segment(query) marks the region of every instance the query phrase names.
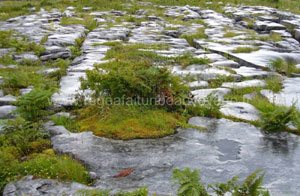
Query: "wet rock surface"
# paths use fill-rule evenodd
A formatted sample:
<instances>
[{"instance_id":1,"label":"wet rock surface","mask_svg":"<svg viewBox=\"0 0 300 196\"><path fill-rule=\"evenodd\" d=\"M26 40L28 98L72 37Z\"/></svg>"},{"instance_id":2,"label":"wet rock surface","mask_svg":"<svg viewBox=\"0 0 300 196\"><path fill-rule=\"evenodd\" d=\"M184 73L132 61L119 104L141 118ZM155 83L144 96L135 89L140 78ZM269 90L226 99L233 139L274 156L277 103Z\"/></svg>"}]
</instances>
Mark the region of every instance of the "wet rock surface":
<instances>
[{"instance_id":1,"label":"wet rock surface","mask_svg":"<svg viewBox=\"0 0 300 196\"><path fill-rule=\"evenodd\" d=\"M91 189L90 187L74 182L63 183L55 180L43 179L36 179L35 180L33 176L26 176L25 178L17 182L15 182L7 184L3 192L4 196L26 195L32 195L39 196L46 195L44 196L63 195L76 195L77 190L87 190Z\"/></svg>"},{"instance_id":2,"label":"wet rock surface","mask_svg":"<svg viewBox=\"0 0 300 196\"><path fill-rule=\"evenodd\" d=\"M83 161L91 170L97 174L98 181L94 187L104 189L111 188L114 190L130 190L146 184L152 193L169 194L175 194L171 186L172 169L178 168L182 169L188 167L201 169L202 173L202 178L205 183L212 182L222 182L227 180L236 175L243 177L255 170L261 168L266 172L265 181L265 186L270 189L274 195L285 195L298 193L299 179L299 157L300 150L298 146L298 137L288 133L272 134L265 134L253 126L245 123L239 123L224 119L219 120L199 117L195 117L189 120L189 124L205 127L209 130L201 131L193 129L181 130L174 135L159 139L154 139L123 141L107 139L94 136L91 132L75 133L71 133L60 127L51 127L47 128L56 136L52 137L52 145L56 151L73 155L77 159ZM119 172L128 169L135 169L129 176L122 178L114 178ZM286 189L287 185L291 188Z\"/></svg>"}]
</instances>

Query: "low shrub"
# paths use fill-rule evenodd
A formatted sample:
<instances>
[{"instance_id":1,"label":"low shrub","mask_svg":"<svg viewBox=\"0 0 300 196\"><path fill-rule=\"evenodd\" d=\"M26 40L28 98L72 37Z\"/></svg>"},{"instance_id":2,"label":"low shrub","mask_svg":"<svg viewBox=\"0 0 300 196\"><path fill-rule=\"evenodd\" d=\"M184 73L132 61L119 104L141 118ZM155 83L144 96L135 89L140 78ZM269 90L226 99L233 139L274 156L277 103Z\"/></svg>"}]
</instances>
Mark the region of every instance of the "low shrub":
<instances>
[{"instance_id":1,"label":"low shrub","mask_svg":"<svg viewBox=\"0 0 300 196\"><path fill-rule=\"evenodd\" d=\"M107 52L107 58L115 58L115 60L104 64L97 65L95 69L87 71L87 79L82 79L82 87L84 90L89 89L95 92L94 97L97 97L103 93L114 98L129 98L133 100L143 99L152 100L159 98L164 106L170 107L176 103L181 101L187 97L190 89L185 85L180 77L172 75L172 74L167 67L159 67L154 65L166 58L157 55L155 52L145 51L141 51L137 46L115 46Z\"/></svg>"},{"instance_id":2,"label":"low shrub","mask_svg":"<svg viewBox=\"0 0 300 196\"><path fill-rule=\"evenodd\" d=\"M207 188L201 183L199 175L200 171L198 170L191 171L190 168L185 168L187 169L181 170L177 169L173 170L173 180L175 180L175 184L179 184L179 189L178 187L177 195L182 196L189 196L193 195L202 196L209 196L208 192L211 188L215 194L219 196L231 195L234 196L268 196L270 195L268 191L262 187L263 177L264 179L264 174L258 176L258 174L262 170L257 170L249 176L246 179L243 183L238 182L238 177L234 177L226 183L219 183L215 185L210 184Z\"/></svg>"},{"instance_id":3,"label":"low shrub","mask_svg":"<svg viewBox=\"0 0 300 196\"><path fill-rule=\"evenodd\" d=\"M47 154L40 154L35 157L27 161L21 163L18 167L19 172L23 176L29 175L33 175L37 176L41 178L55 179L59 179L65 181L73 181L81 183L86 184L90 183L91 181L88 175L88 171L81 165L76 161L69 156L66 155L62 156L58 156L54 154L51 155Z\"/></svg>"},{"instance_id":4,"label":"low shrub","mask_svg":"<svg viewBox=\"0 0 300 196\"><path fill-rule=\"evenodd\" d=\"M40 56L40 55L45 49L43 46L39 45L38 45L34 42L29 42L25 36L20 36L16 33L13 31L0 31L0 47L3 48L15 48L17 53L22 53L28 51L33 51L36 55Z\"/></svg>"},{"instance_id":5,"label":"low shrub","mask_svg":"<svg viewBox=\"0 0 300 196\"><path fill-rule=\"evenodd\" d=\"M296 115L297 111L296 107L294 106L293 106L289 108L281 107L276 107L276 109L274 110L270 110L266 112L261 113L262 123L261 121L261 126L262 130L267 131L286 131L288 130L287 125L289 122L293 122L294 120L294 116Z\"/></svg>"},{"instance_id":6,"label":"low shrub","mask_svg":"<svg viewBox=\"0 0 300 196\"><path fill-rule=\"evenodd\" d=\"M219 196L231 195L234 196L270 196L270 195L269 191L262 187L263 180L264 178L264 174L263 174L259 176L257 175L262 171L260 170L256 170L256 171L251 174L251 175L247 177L243 183L239 183L238 181L239 177L233 177L231 180L226 183L219 183L215 185L209 185L209 188L213 189L215 193Z\"/></svg>"},{"instance_id":7,"label":"low shrub","mask_svg":"<svg viewBox=\"0 0 300 196\"><path fill-rule=\"evenodd\" d=\"M190 46L194 46L193 40L194 41L196 39L205 39L209 37L205 34L205 28L199 28L197 32L198 33L192 34L184 34L179 37L186 39L187 41L190 45Z\"/></svg>"},{"instance_id":8,"label":"low shrub","mask_svg":"<svg viewBox=\"0 0 300 196\"><path fill-rule=\"evenodd\" d=\"M194 195L201 196L209 196L209 195L205 187L201 182L200 184L200 178L199 176L200 170L197 170L191 171L190 168L185 168L187 169L181 170L177 169L173 170L173 175L172 179L175 180L176 180L174 184L174 185L178 184L179 186L177 193L178 196L190 196Z\"/></svg>"},{"instance_id":9,"label":"low shrub","mask_svg":"<svg viewBox=\"0 0 300 196\"><path fill-rule=\"evenodd\" d=\"M39 120L42 117L48 113L47 109L51 104L52 106L51 96L53 92L53 90L47 90L36 88L30 92L18 98L18 99L15 104L19 106L17 110L18 113L24 118L28 120L35 121Z\"/></svg>"},{"instance_id":10,"label":"low shrub","mask_svg":"<svg viewBox=\"0 0 300 196\"><path fill-rule=\"evenodd\" d=\"M272 70L280 73L283 74L288 75L286 76L290 77L292 73L300 73L300 68L299 70L296 66L296 63L289 61L285 61L282 59L278 59L276 60L272 60L269 66L271 69Z\"/></svg>"},{"instance_id":11,"label":"low shrub","mask_svg":"<svg viewBox=\"0 0 300 196\"><path fill-rule=\"evenodd\" d=\"M10 152L10 149L14 149L13 155L17 158L21 157L30 155L32 153L38 153L50 147L50 142L51 141L47 140L48 135L41 132L41 128L39 124L30 122L23 119L18 116L15 120L11 120L7 121L3 128L3 133L4 133L0 139L0 143L1 149Z\"/></svg>"},{"instance_id":12,"label":"low shrub","mask_svg":"<svg viewBox=\"0 0 300 196\"><path fill-rule=\"evenodd\" d=\"M186 111L189 116L201 116L206 117L221 118L222 116L220 109L223 104L223 102L219 100L218 96L214 93L210 93L204 100L198 100L197 102L190 104L189 103L186 107Z\"/></svg>"},{"instance_id":13,"label":"low shrub","mask_svg":"<svg viewBox=\"0 0 300 196\"><path fill-rule=\"evenodd\" d=\"M79 131L80 128L76 122L76 120L65 116L56 116L52 118L52 121L57 125L61 125L63 126L68 130L75 133Z\"/></svg>"},{"instance_id":14,"label":"low shrub","mask_svg":"<svg viewBox=\"0 0 300 196\"><path fill-rule=\"evenodd\" d=\"M179 56L173 58L176 64L177 63L181 65L181 66L185 68L186 67L189 65L196 64L201 65L205 65L210 63L211 61L207 58L203 57L205 58L197 58L193 57L190 53L186 53L186 54Z\"/></svg>"},{"instance_id":15,"label":"low shrub","mask_svg":"<svg viewBox=\"0 0 300 196\"><path fill-rule=\"evenodd\" d=\"M18 180L27 175L33 175L39 178L50 179L56 179L64 181L73 181L78 182L84 184L90 184L92 181L89 176L87 170L80 164L75 160L68 156L59 156L54 154L53 150L49 149L49 150L44 151L44 153L32 155L33 158L22 162L20 162L11 155L0 150L0 187L1 193L6 183L13 181Z\"/></svg>"}]
</instances>

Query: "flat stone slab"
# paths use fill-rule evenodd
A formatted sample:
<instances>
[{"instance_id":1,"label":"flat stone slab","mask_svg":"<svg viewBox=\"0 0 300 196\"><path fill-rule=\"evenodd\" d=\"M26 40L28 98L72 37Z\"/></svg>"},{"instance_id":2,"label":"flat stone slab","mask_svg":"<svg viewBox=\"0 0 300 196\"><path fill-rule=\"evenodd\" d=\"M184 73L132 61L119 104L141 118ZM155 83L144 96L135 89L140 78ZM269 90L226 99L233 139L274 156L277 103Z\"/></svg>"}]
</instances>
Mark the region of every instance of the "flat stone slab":
<instances>
[{"instance_id":1,"label":"flat stone slab","mask_svg":"<svg viewBox=\"0 0 300 196\"><path fill-rule=\"evenodd\" d=\"M255 121L260 120L259 112L253 105L243 102L226 102L226 104L222 106L220 110L223 114L227 116L231 116L237 118L249 121Z\"/></svg>"},{"instance_id":2,"label":"flat stone slab","mask_svg":"<svg viewBox=\"0 0 300 196\"><path fill-rule=\"evenodd\" d=\"M223 96L228 94L232 91L230 89L226 88L217 88L213 89L203 89L195 90L191 92L194 96L194 100L198 101L202 101L209 95L214 93L214 96L219 96L217 97L221 100L223 100Z\"/></svg>"},{"instance_id":3,"label":"flat stone slab","mask_svg":"<svg viewBox=\"0 0 300 196\"><path fill-rule=\"evenodd\" d=\"M56 180L46 179L34 179L33 176L26 176L25 178L19 181L15 182L8 183L5 187L4 191L3 192L3 196L13 196L24 195L45 196L50 196L57 195L55 196L70 195L80 195L75 193L79 190L88 190L92 188L75 182L60 182Z\"/></svg>"},{"instance_id":4,"label":"flat stone slab","mask_svg":"<svg viewBox=\"0 0 300 196\"><path fill-rule=\"evenodd\" d=\"M0 119L8 119L13 117L14 115L11 113L14 112L17 108L16 106L6 105L2 105L4 106L0 106Z\"/></svg>"},{"instance_id":5,"label":"flat stone slab","mask_svg":"<svg viewBox=\"0 0 300 196\"><path fill-rule=\"evenodd\" d=\"M80 78L83 77L85 77L85 73L83 72L72 72L67 75L63 77L62 78L60 83L61 89L60 87L60 92L58 93L53 94L52 99L54 103L54 105L59 106L72 106L72 105L75 101L75 95L80 92L79 91L81 86Z\"/></svg>"},{"instance_id":6,"label":"flat stone slab","mask_svg":"<svg viewBox=\"0 0 300 196\"><path fill-rule=\"evenodd\" d=\"M9 105L13 103L15 100L16 102L16 98L14 96L10 95L5 95L7 96L0 97L0 106L3 105Z\"/></svg>"},{"instance_id":7,"label":"flat stone slab","mask_svg":"<svg viewBox=\"0 0 300 196\"><path fill-rule=\"evenodd\" d=\"M206 184L208 183L225 182L237 175L243 178L247 176L252 172L260 168L266 172L264 184L271 192L273 196L291 195L295 195L299 194L300 162L300 148L298 144L298 136L287 133L275 134L265 134L250 124L234 122L226 119L212 119L199 117L195 117L190 119L189 123L194 125L208 127L208 131L201 131L194 129L179 130L177 134L158 139L141 139L128 141L114 140L97 137L90 132L75 133L71 133L66 130L60 131L57 126L48 128L52 134L59 134L52 137L51 141L54 149L59 152L71 154L77 159L82 161L86 165L96 174L98 179L95 188L102 189L112 188L114 190L127 190L137 188L141 186L147 185L151 193L155 193L161 195L175 195L175 188L171 187L172 170L177 168L181 169L188 167L201 170L202 181ZM126 169L135 169L130 175L122 178L114 178L113 176Z\"/></svg>"},{"instance_id":8,"label":"flat stone slab","mask_svg":"<svg viewBox=\"0 0 300 196\"><path fill-rule=\"evenodd\" d=\"M275 73L269 72L259 69L251 67L242 66L242 67L235 69L233 69L236 73L244 77L249 78L258 78L260 79L275 75Z\"/></svg>"},{"instance_id":9,"label":"flat stone slab","mask_svg":"<svg viewBox=\"0 0 300 196\"><path fill-rule=\"evenodd\" d=\"M265 50L261 49L261 50L249 53L232 53L231 55L238 59L242 60L246 66L246 64L252 64L253 66L260 67L269 67L271 63L272 59L274 61L280 58L286 60L292 60L293 62L300 63L300 53L290 52L291 53L285 52L280 52ZM244 64L242 63L241 63L242 65Z\"/></svg>"},{"instance_id":10,"label":"flat stone slab","mask_svg":"<svg viewBox=\"0 0 300 196\"><path fill-rule=\"evenodd\" d=\"M189 86L191 89L204 88L208 87L209 85L207 81L194 81L190 83L189 82Z\"/></svg>"},{"instance_id":11,"label":"flat stone slab","mask_svg":"<svg viewBox=\"0 0 300 196\"><path fill-rule=\"evenodd\" d=\"M261 93L264 96L271 102L273 102L278 105L283 105L289 107L293 105L295 102L296 107L300 110L300 90L299 86L300 82L300 78L286 78L283 82L283 88L279 93L275 93L269 90L262 90Z\"/></svg>"},{"instance_id":12,"label":"flat stone slab","mask_svg":"<svg viewBox=\"0 0 300 196\"><path fill-rule=\"evenodd\" d=\"M249 87L264 87L265 85L265 81L263 80L245 80L247 81L237 82L227 82L222 84L222 87L227 88L237 88L237 89Z\"/></svg>"}]
</instances>

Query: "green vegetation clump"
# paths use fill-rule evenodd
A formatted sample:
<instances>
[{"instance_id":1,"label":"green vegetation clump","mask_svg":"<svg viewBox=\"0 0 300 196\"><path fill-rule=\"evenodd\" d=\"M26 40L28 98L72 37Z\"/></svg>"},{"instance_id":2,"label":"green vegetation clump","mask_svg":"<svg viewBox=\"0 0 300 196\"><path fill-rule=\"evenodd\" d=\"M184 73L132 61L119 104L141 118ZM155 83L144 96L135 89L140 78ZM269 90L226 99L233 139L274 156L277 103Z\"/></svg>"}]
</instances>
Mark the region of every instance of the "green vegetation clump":
<instances>
[{"instance_id":1,"label":"green vegetation clump","mask_svg":"<svg viewBox=\"0 0 300 196\"><path fill-rule=\"evenodd\" d=\"M210 184L206 187L201 181L199 174L200 174L200 170L195 169L192 172L190 168L186 168L182 170L178 169L173 169L173 175L172 180L176 181L172 184L180 187L177 190L177 196L209 196L212 194L219 196L231 195L234 196L270 196L269 191L262 186L264 174L259 175L261 172L261 170L257 170L247 177L244 182L239 182L239 177L237 176L233 177L232 179L225 183ZM77 192L81 196L111 196L110 190L80 190ZM134 191L125 193L121 192L114 194L112 196L149 196L147 187L142 187Z\"/></svg>"},{"instance_id":2,"label":"green vegetation clump","mask_svg":"<svg viewBox=\"0 0 300 196\"><path fill-rule=\"evenodd\" d=\"M5 123L3 130L0 135L0 191L1 193L6 183L13 181L18 180L27 175L33 175L40 178L47 178L64 180L69 181L78 181L76 182L87 184L91 182L86 169L75 160L68 156L61 156L55 155L53 150L49 149L51 146L48 134L42 128L42 123L27 121L18 116L15 120L10 120Z\"/></svg>"},{"instance_id":3,"label":"green vegetation clump","mask_svg":"<svg viewBox=\"0 0 300 196\"><path fill-rule=\"evenodd\" d=\"M82 50L80 49L86 37L85 36L81 36L81 37L76 39L75 41L75 45L70 47L71 52L72 56L72 59L74 59L82 54Z\"/></svg>"},{"instance_id":4,"label":"green vegetation clump","mask_svg":"<svg viewBox=\"0 0 300 196\"><path fill-rule=\"evenodd\" d=\"M80 130L83 131L92 130L94 134L102 137L106 137L116 139L121 139L126 140L138 138L157 138L173 134L175 133L175 129L182 124L184 124L186 119L178 114L172 112L168 112L163 109L156 108L155 106L124 105L111 104L113 105L99 106L95 109L95 106L88 107L83 109L79 111L80 117L78 120L78 125L80 126Z\"/></svg>"},{"instance_id":5,"label":"green vegetation clump","mask_svg":"<svg viewBox=\"0 0 300 196\"><path fill-rule=\"evenodd\" d=\"M93 16L88 15L83 18L76 18L63 16L60 22L61 25L76 25L81 24L85 26L85 28L89 30L90 31L94 30L97 26L97 23Z\"/></svg>"},{"instance_id":6,"label":"green vegetation clump","mask_svg":"<svg viewBox=\"0 0 300 196\"><path fill-rule=\"evenodd\" d=\"M229 194L233 196L240 196L244 195L255 196L268 196L270 195L268 191L262 187L263 177L264 179L264 174L258 176L259 170L256 171L246 178L246 180L242 183L238 182L238 177L234 177L226 183L219 183L215 185L210 184L207 188L201 183L199 175L200 171L198 170L191 171L190 168L185 168L187 169L181 170L177 169L173 170L173 180L175 180L175 184L178 184L179 186L177 193L178 196L194 195L203 196L209 196L208 192L210 189L219 196L223 196Z\"/></svg>"},{"instance_id":7,"label":"green vegetation clump","mask_svg":"<svg viewBox=\"0 0 300 196\"><path fill-rule=\"evenodd\" d=\"M173 58L175 62L175 63L179 64L184 68L188 66L189 65L196 64L201 65L205 65L210 63L211 62L210 59L206 58L207 57L201 58L197 58L193 57L190 53L186 53L186 54L176 57Z\"/></svg>"},{"instance_id":8,"label":"green vegetation clump","mask_svg":"<svg viewBox=\"0 0 300 196\"><path fill-rule=\"evenodd\" d=\"M43 153L30 155L33 157L23 162L19 162L13 155L2 151L0 151L0 188L3 189L5 184L11 181L18 180L27 175L33 175L40 178L53 179L57 179L65 181L74 181L85 184L89 184L91 181L89 177L86 169L75 160L68 156L59 156L54 154L52 149L43 151Z\"/></svg>"},{"instance_id":9,"label":"green vegetation clump","mask_svg":"<svg viewBox=\"0 0 300 196\"><path fill-rule=\"evenodd\" d=\"M271 33L271 34L267 36L263 35L257 35L255 32L251 31L250 34L250 36L244 39L247 40L256 40L268 42L278 42L283 40L280 34L276 33Z\"/></svg>"},{"instance_id":10,"label":"green vegetation clump","mask_svg":"<svg viewBox=\"0 0 300 196\"><path fill-rule=\"evenodd\" d=\"M76 133L77 132L78 132L80 128L76 122L76 120L72 118L64 116L55 116L50 119L57 125L60 125L65 127L68 131Z\"/></svg>"},{"instance_id":11,"label":"green vegetation clump","mask_svg":"<svg viewBox=\"0 0 300 196\"><path fill-rule=\"evenodd\" d=\"M96 135L106 137L125 140L137 138L154 138L166 136L174 133L177 127L187 127L186 120L189 113L183 112L186 103L189 98L190 91L183 79L177 76L173 76L166 66L172 63L190 64L191 63L203 63L201 59L195 59L189 54L179 57L172 57L172 58L160 56L154 52L148 50L153 48L157 49L161 47L156 45L127 45L113 44L112 48L106 53L106 59L114 58L114 60L104 64L97 65L94 70L87 71L87 78L82 80L82 86L84 90L93 90L93 98L96 103L86 107L78 111L79 115L78 124L81 131L92 130ZM161 64L165 66L155 66Z\"/></svg>"},{"instance_id":12,"label":"green vegetation clump","mask_svg":"<svg viewBox=\"0 0 300 196\"><path fill-rule=\"evenodd\" d=\"M299 111L295 108L297 107L293 106L289 108L284 107L280 107L276 106L273 110L266 111L262 113L261 112L262 123L261 121L261 126L262 130L267 131L289 131L289 129L287 126L288 123L293 122L297 127L297 122L299 122L300 120L299 115Z\"/></svg>"},{"instance_id":13,"label":"green vegetation clump","mask_svg":"<svg viewBox=\"0 0 300 196\"><path fill-rule=\"evenodd\" d=\"M240 33L236 33L231 31L227 31L223 36L225 38L235 37L241 35Z\"/></svg>"},{"instance_id":14,"label":"green vegetation clump","mask_svg":"<svg viewBox=\"0 0 300 196\"><path fill-rule=\"evenodd\" d=\"M38 45L34 42L29 42L25 36L21 36L16 33L13 31L0 31L0 48L15 48L17 53L21 53L25 52L32 51L37 55L40 56L40 55L45 49L43 46L39 45Z\"/></svg>"},{"instance_id":15,"label":"green vegetation clump","mask_svg":"<svg viewBox=\"0 0 300 196\"><path fill-rule=\"evenodd\" d=\"M234 53L250 53L254 51L258 51L259 49L260 48L245 47L239 47L231 51Z\"/></svg>"},{"instance_id":16,"label":"green vegetation clump","mask_svg":"<svg viewBox=\"0 0 300 196\"><path fill-rule=\"evenodd\" d=\"M210 94L203 100L197 100L200 101L186 106L187 113L191 116L200 116L205 117L220 118L222 117L222 113L220 111L221 106L223 105L223 102L219 100L218 96L214 94L214 92Z\"/></svg>"},{"instance_id":17,"label":"green vegetation clump","mask_svg":"<svg viewBox=\"0 0 300 196\"><path fill-rule=\"evenodd\" d=\"M48 113L47 108L52 104L51 100L51 96L53 92L52 90L47 90L41 89L35 88L37 89L34 89L30 92L29 93L22 96L16 101L16 105L18 105L19 106L17 110L20 115L24 118L28 120L35 121L39 120L42 117Z\"/></svg>"},{"instance_id":18,"label":"green vegetation clump","mask_svg":"<svg viewBox=\"0 0 300 196\"><path fill-rule=\"evenodd\" d=\"M2 69L0 73L0 74L3 78L3 82L0 86L4 91L6 94L19 95L19 89L28 87L29 86L33 86L39 88L46 89L53 88L51 89L57 88L57 81L54 80L50 77L46 77L41 73L37 73L37 71L42 68L40 67L36 67L18 66L18 69Z\"/></svg>"},{"instance_id":19,"label":"green vegetation clump","mask_svg":"<svg viewBox=\"0 0 300 196\"><path fill-rule=\"evenodd\" d=\"M82 81L83 89L90 89L96 92L93 96L97 97L104 92L113 98L131 98L136 100L140 98L150 99L154 99L159 96L163 100L169 101L171 106L176 102L186 97L189 91L188 87L184 85L181 78L176 76L173 76L167 67L162 67L155 66L153 65L167 59L164 57L160 57L157 53L149 51L142 51L134 46L113 46L107 53L106 58L115 58L115 60L104 64L97 65L94 70L87 71L87 79Z\"/></svg>"},{"instance_id":20,"label":"green vegetation clump","mask_svg":"<svg viewBox=\"0 0 300 196\"><path fill-rule=\"evenodd\" d=\"M172 179L175 180L176 180L174 184L174 185L178 184L179 186L177 193L178 196L195 195L205 196L209 196L209 195L205 187L201 182L200 184L200 178L199 176L200 170L197 170L191 171L190 168L185 168L187 169L181 170L177 169L173 170L173 175Z\"/></svg>"},{"instance_id":21,"label":"green vegetation clump","mask_svg":"<svg viewBox=\"0 0 300 196\"><path fill-rule=\"evenodd\" d=\"M292 73L300 73L300 68L299 70L296 66L296 63L288 61L284 61L283 59L272 60L269 66L272 70L280 73L283 74L288 75L286 76L290 77Z\"/></svg>"},{"instance_id":22,"label":"green vegetation clump","mask_svg":"<svg viewBox=\"0 0 300 196\"><path fill-rule=\"evenodd\" d=\"M198 33L192 34L184 34L179 37L186 39L187 41L190 45L190 46L194 46L193 40L194 41L196 39L205 39L209 37L205 34L205 28L199 28L197 32Z\"/></svg>"}]
</instances>

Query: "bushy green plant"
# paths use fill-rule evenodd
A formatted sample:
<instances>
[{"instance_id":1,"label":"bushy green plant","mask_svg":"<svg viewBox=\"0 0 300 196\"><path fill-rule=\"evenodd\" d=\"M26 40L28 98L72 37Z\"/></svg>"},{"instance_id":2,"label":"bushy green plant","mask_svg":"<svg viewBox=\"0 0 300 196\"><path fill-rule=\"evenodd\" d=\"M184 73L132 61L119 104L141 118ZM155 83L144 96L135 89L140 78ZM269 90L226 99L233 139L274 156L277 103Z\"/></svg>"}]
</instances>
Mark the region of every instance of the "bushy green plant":
<instances>
[{"instance_id":1,"label":"bushy green plant","mask_svg":"<svg viewBox=\"0 0 300 196\"><path fill-rule=\"evenodd\" d=\"M264 178L264 174L257 176L260 171L261 173L261 170L256 170L256 171L246 178L246 180L241 185L238 181L239 177L234 177L229 181L226 183L219 183L215 185L210 185L209 188L212 188L218 196L224 196L229 193L233 196L270 196L269 192L262 187L263 180Z\"/></svg>"},{"instance_id":2,"label":"bushy green plant","mask_svg":"<svg viewBox=\"0 0 300 196\"><path fill-rule=\"evenodd\" d=\"M173 175L172 179L176 181L175 182L174 185L178 184L179 186L177 193L178 196L209 196L205 187L201 182L200 184L200 180L199 173L200 175L200 170L197 170L191 171L190 168L184 168L186 169L182 170L177 169L173 170Z\"/></svg>"},{"instance_id":3,"label":"bushy green plant","mask_svg":"<svg viewBox=\"0 0 300 196\"><path fill-rule=\"evenodd\" d=\"M196 31L198 32L194 34L184 34L179 37L186 39L187 41L190 45L190 46L194 46L193 40L194 41L196 39L204 39L208 37L205 33L205 28L200 28Z\"/></svg>"},{"instance_id":4,"label":"bushy green plant","mask_svg":"<svg viewBox=\"0 0 300 196\"><path fill-rule=\"evenodd\" d=\"M187 67L187 66L192 64L205 65L210 63L211 61L207 58L206 57L202 58L197 58L193 57L190 53L186 53L186 54L179 56L173 58L176 64L177 63L179 64L183 67Z\"/></svg>"},{"instance_id":5,"label":"bushy green plant","mask_svg":"<svg viewBox=\"0 0 300 196\"><path fill-rule=\"evenodd\" d=\"M43 46L39 45L38 45L34 42L29 42L25 36L21 36L19 39L14 31L0 31L0 47L3 48L15 48L17 53L22 53L27 51L31 51L35 52L35 54L39 56L45 49Z\"/></svg>"},{"instance_id":6,"label":"bushy green plant","mask_svg":"<svg viewBox=\"0 0 300 196\"><path fill-rule=\"evenodd\" d=\"M201 100L191 104L189 104L186 106L186 110L189 116L198 116L209 117L220 118L222 115L220 111L220 109L223 104L223 102L219 100L218 96L214 93L210 93L204 100Z\"/></svg>"},{"instance_id":7,"label":"bushy green plant","mask_svg":"<svg viewBox=\"0 0 300 196\"><path fill-rule=\"evenodd\" d=\"M52 153L49 154L40 154L33 158L29 160L22 163L18 166L20 174L23 176L30 175L35 175L41 178L45 178L58 179L66 181L66 180L71 181L75 181L80 183L87 184L91 181L89 177L86 169L76 161L69 156L66 155L62 156L57 156Z\"/></svg>"},{"instance_id":8,"label":"bushy green plant","mask_svg":"<svg viewBox=\"0 0 300 196\"><path fill-rule=\"evenodd\" d=\"M294 117L295 114L296 116L297 110L295 106L293 106L289 108L282 107L278 107L274 110L272 111L262 112L261 115L261 126L262 130L269 131L285 131L288 129L287 126L288 123L293 121Z\"/></svg>"},{"instance_id":9,"label":"bushy green plant","mask_svg":"<svg viewBox=\"0 0 300 196\"><path fill-rule=\"evenodd\" d=\"M55 155L52 149L49 149L40 154L32 154L29 160L24 161L20 162L11 155L7 153L0 150L0 191L6 183L17 180L27 175L33 175L40 178L49 179L57 179L65 181L73 181L85 184L88 184L92 182L88 174L88 171L80 164L69 156L61 156Z\"/></svg>"},{"instance_id":10,"label":"bushy green plant","mask_svg":"<svg viewBox=\"0 0 300 196\"><path fill-rule=\"evenodd\" d=\"M109 52L108 50L107 58L115 58L116 60L103 64L97 65L95 69L87 71L87 79L82 81L82 85L83 89L90 89L94 91L96 97L103 93L114 98L127 98L138 99L142 98L155 100L158 96L164 104L164 105L171 106L185 98L186 98L189 92L189 88L184 84L181 78L177 76L173 76L167 67L160 67L154 66L155 62L159 62L163 57L158 56L156 53L147 51L141 51L137 48L133 46L114 46Z\"/></svg>"},{"instance_id":11,"label":"bushy green plant","mask_svg":"<svg viewBox=\"0 0 300 196\"><path fill-rule=\"evenodd\" d=\"M52 121L57 125L61 125L63 126L68 130L72 132L78 132L80 128L76 122L76 120L65 116L56 116L52 118Z\"/></svg>"},{"instance_id":12,"label":"bushy green plant","mask_svg":"<svg viewBox=\"0 0 300 196\"><path fill-rule=\"evenodd\" d=\"M296 63L288 61L284 61L283 59L278 59L276 60L272 60L269 66L272 70L277 72L282 73L290 77L292 73L300 73L300 70L296 68Z\"/></svg>"},{"instance_id":13,"label":"bushy green plant","mask_svg":"<svg viewBox=\"0 0 300 196\"><path fill-rule=\"evenodd\" d=\"M38 88L35 88L29 93L22 96L16 101L16 105L18 105L19 106L17 110L18 113L24 118L32 121L36 121L40 119L42 116L47 114L47 108L52 104L51 100L51 96L53 92L52 90L46 90Z\"/></svg>"},{"instance_id":14,"label":"bushy green plant","mask_svg":"<svg viewBox=\"0 0 300 196\"><path fill-rule=\"evenodd\" d=\"M3 128L3 132L4 132L3 136L0 140L0 145L3 151L4 149L9 150L12 146L15 150L14 155L18 157L26 156L32 153L36 153L41 152L46 149L50 147L50 141L45 138L47 138L47 134L41 132L40 124L27 121L19 117L18 116L15 120L11 120L7 121Z\"/></svg>"}]
</instances>

